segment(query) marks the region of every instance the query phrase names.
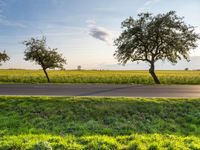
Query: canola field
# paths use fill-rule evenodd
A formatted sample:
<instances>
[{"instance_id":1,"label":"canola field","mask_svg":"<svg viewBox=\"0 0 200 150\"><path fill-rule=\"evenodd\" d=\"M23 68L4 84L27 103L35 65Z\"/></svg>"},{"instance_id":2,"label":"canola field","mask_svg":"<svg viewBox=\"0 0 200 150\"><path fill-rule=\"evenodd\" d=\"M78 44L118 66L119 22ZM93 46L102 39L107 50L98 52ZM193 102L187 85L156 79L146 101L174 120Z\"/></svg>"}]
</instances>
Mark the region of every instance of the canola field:
<instances>
[{"instance_id":1,"label":"canola field","mask_svg":"<svg viewBox=\"0 0 200 150\"><path fill-rule=\"evenodd\" d=\"M154 84L153 80L148 71L111 71L101 70L103 71L95 70L80 70L82 71L74 70L67 70L63 71L53 70L49 70L48 73L52 83L95 83L118 84ZM12 69L14 70L0 70L0 83L47 83L47 81L45 76L42 70L18 70ZM200 84L200 71L156 71L156 73L161 82L161 84Z\"/></svg>"}]
</instances>

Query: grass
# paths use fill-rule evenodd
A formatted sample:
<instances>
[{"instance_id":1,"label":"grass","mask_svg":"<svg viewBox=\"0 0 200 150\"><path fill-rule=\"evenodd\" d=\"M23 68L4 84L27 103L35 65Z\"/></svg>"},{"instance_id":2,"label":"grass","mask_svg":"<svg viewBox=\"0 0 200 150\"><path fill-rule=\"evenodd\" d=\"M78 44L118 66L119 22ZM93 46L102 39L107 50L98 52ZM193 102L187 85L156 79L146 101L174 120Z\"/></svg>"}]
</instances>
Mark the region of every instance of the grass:
<instances>
[{"instance_id":1,"label":"grass","mask_svg":"<svg viewBox=\"0 0 200 150\"><path fill-rule=\"evenodd\" d=\"M154 83L148 71L94 71L88 70L78 71L74 70L60 71L50 70L49 73L50 78L53 83L99 83L120 84L152 84ZM0 70L0 83L45 83L47 82L44 74L42 70L16 70L12 69L14 70ZM200 71L156 71L157 74L162 84L200 84Z\"/></svg>"},{"instance_id":2,"label":"grass","mask_svg":"<svg viewBox=\"0 0 200 150\"><path fill-rule=\"evenodd\" d=\"M191 99L139 98L117 98L95 97L10 97L2 96L0 99L0 150L16 150L33 149L37 150L54 149L60 150L65 149L84 149L115 150L119 149L123 150L146 149L152 150L161 149L193 149L195 150L200 149L200 99Z\"/></svg>"}]
</instances>

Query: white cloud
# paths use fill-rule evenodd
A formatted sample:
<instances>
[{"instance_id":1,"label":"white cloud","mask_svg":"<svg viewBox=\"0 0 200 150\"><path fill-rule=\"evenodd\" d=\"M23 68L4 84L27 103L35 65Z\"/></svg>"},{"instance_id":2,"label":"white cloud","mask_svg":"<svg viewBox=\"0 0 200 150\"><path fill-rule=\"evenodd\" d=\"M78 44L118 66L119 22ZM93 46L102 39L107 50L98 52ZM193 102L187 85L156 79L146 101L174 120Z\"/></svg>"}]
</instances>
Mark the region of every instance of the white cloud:
<instances>
[{"instance_id":1,"label":"white cloud","mask_svg":"<svg viewBox=\"0 0 200 150\"><path fill-rule=\"evenodd\" d=\"M161 0L147 0L144 5L144 6L148 6L158 2Z\"/></svg>"},{"instance_id":2,"label":"white cloud","mask_svg":"<svg viewBox=\"0 0 200 150\"><path fill-rule=\"evenodd\" d=\"M109 45L111 45L112 41L113 34L112 33L112 32L105 28L97 25L95 21L91 20L88 20L87 23L88 23L89 35L92 36L92 37L105 42Z\"/></svg>"},{"instance_id":3,"label":"white cloud","mask_svg":"<svg viewBox=\"0 0 200 150\"><path fill-rule=\"evenodd\" d=\"M146 0L146 1L143 5L142 7L138 8L137 12L140 13L140 12L144 12L150 10L150 7L154 4L159 2L162 0Z\"/></svg>"}]
</instances>

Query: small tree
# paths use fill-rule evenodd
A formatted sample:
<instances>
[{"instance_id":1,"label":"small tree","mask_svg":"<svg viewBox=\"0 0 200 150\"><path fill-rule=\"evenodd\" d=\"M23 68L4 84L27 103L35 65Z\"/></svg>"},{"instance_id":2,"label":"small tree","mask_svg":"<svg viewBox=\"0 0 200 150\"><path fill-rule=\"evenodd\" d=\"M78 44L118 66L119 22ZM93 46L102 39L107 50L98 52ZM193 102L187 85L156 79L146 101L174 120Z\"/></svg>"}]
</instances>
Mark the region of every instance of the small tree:
<instances>
[{"instance_id":1,"label":"small tree","mask_svg":"<svg viewBox=\"0 0 200 150\"><path fill-rule=\"evenodd\" d=\"M36 63L37 64L41 66L46 76L48 82L50 83L50 80L48 74L46 70L49 69L53 69L58 68L62 69L64 65L66 62L65 58L62 57L62 54L59 54L57 51L57 49L52 49L46 46L46 38L44 37L41 39L37 39L33 38L29 39L31 40L25 41L22 43L26 46L26 50L24 51L25 57L24 59L27 61L31 61Z\"/></svg>"},{"instance_id":2,"label":"small tree","mask_svg":"<svg viewBox=\"0 0 200 150\"><path fill-rule=\"evenodd\" d=\"M116 50L114 55L120 63L125 64L129 61L135 62L143 61L149 63L150 67L149 72L153 78L156 84L161 84L155 73L155 63L159 60L163 60L161 61L167 60L173 64L177 64L177 60L181 60L183 58L189 61L189 50L197 47L197 40L199 39L199 35L194 32L194 26L187 25L183 22L183 18L178 17L174 11L171 11L165 14L160 14L153 16L149 13L142 13L138 15L139 19L134 19L131 17L122 22L122 27L124 30L121 34L115 41L115 46L117 46L117 50Z\"/></svg>"},{"instance_id":3,"label":"small tree","mask_svg":"<svg viewBox=\"0 0 200 150\"><path fill-rule=\"evenodd\" d=\"M78 69L79 71L82 69L81 65L78 65L77 67L77 71Z\"/></svg>"},{"instance_id":4,"label":"small tree","mask_svg":"<svg viewBox=\"0 0 200 150\"><path fill-rule=\"evenodd\" d=\"M2 65L1 62L5 62L9 60L10 58L6 53L4 50L2 53L0 51L0 67Z\"/></svg>"},{"instance_id":5,"label":"small tree","mask_svg":"<svg viewBox=\"0 0 200 150\"><path fill-rule=\"evenodd\" d=\"M189 71L189 68L186 68L183 70L188 71Z\"/></svg>"}]
</instances>

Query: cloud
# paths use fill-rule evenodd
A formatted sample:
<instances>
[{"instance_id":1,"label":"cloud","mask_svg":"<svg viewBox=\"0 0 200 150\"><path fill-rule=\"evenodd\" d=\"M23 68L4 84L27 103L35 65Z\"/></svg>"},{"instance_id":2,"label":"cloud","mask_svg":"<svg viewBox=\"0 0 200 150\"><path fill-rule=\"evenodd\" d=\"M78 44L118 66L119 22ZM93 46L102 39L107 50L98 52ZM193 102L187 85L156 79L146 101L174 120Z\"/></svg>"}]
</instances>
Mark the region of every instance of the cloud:
<instances>
[{"instance_id":1,"label":"cloud","mask_svg":"<svg viewBox=\"0 0 200 150\"><path fill-rule=\"evenodd\" d=\"M143 5L142 7L138 8L137 12L140 13L140 12L144 12L150 10L150 7L154 4L159 2L162 0L146 0L146 1Z\"/></svg>"},{"instance_id":2,"label":"cloud","mask_svg":"<svg viewBox=\"0 0 200 150\"><path fill-rule=\"evenodd\" d=\"M6 1L4 0L0 0L0 26L5 26L14 27L18 27L22 28L26 27L24 24L13 21L10 21L10 20L5 17L7 16L2 15L4 6L6 6Z\"/></svg>"},{"instance_id":3,"label":"cloud","mask_svg":"<svg viewBox=\"0 0 200 150\"><path fill-rule=\"evenodd\" d=\"M3 7L5 4L4 0L0 0L0 13L2 13L3 9Z\"/></svg>"},{"instance_id":4,"label":"cloud","mask_svg":"<svg viewBox=\"0 0 200 150\"><path fill-rule=\"evenodd\" d=\"M16 27L25 28L26 26L24 24L12 21L8 20L5 16L0 15L0 26L5 26L12 27Z\"/></svg>"},{"instance_id":5,"label":"cloud","mask_svg":"<svg viewBox=\"0 0 200 150\"><path fill-rule=\"evenodd\" d=\"M144 4L144 6L148 6L158 2L161 0L147 0Z\"/></svg>"},{"instance_id":6,"label":"cloud","mask_svg":"<svg viewBox=\"0 0 200 150\"><path fill-rule=\"evenodd\" d=\"M89 35L92 36L92 37L107 43L109 45L111 45L112 41L112 36L113 36L111 31L110 31L103 27L97 25L95 21L91 20L88 20L87 23L88 23Z\"/></svg>"},{"instance_id":7,"label":"cloud","mask_svg":"<svg viewBox=\"0 0 200 150\"><path fill-rule=\"evenodd\" d=\"M95 7L97 8L93 8L93 10L103 12L114 12L116 9L113 7Z\"/></svg>"}]
</instances>

